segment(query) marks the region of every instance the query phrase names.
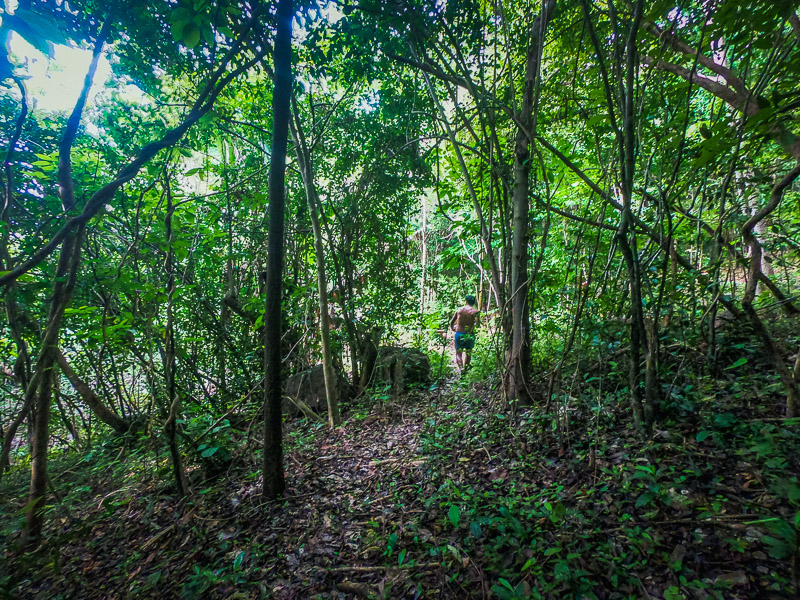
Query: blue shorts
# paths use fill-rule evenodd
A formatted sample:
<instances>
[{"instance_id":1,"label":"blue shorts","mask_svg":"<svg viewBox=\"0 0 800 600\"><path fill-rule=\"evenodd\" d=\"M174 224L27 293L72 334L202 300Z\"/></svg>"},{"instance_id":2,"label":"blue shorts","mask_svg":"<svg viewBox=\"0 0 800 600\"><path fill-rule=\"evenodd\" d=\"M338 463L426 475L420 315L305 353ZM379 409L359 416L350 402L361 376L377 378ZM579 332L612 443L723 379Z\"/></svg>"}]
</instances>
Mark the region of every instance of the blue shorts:
<instances>
[{"instance_id":1,"label":"blue shorts","mask_svg":"<svg viewBox=\"0 0 800 600\"><path fill-rule=\"evenodd\" d=\"M462 350L471 350L474 348L475 340L475 335L472 333L456 332L455 337L455 348L457 351Z\"/></svg>"}]
</instances>

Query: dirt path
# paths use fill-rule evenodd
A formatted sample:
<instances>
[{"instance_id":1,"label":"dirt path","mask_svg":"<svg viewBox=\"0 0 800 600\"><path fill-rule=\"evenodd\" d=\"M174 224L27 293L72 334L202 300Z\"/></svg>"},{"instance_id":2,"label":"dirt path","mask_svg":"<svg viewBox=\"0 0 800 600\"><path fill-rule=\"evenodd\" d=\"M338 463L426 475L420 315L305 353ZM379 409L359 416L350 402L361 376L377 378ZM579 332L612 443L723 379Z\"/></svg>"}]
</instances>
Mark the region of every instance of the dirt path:
<instances>
[{"instance_id":1,"label":"dirt path","mask_svg":"<svg viewBox=\"0 0 800 600\"><path fill-rule=\"evenodd\" d=\"M430 516L424 502L432 494L429 457L422 446L436 418L435 400L447 394L418 391L393 404L365 406L351 411L344 427L332 431L323 426L303 424L287 426L286 478L287 490L283 500L265 504L261 498L257 456L234 456L234 469L217 482L197 481L192 499L179 503L162 481L134 479L125 486L108 477L102 500L75 506L50 535L63 540L52 563L56 568L46 577L30 573L15 590L14 598L50 598L62 593L69 598L273 598L281 600L315 598L417 598L441 584L437 560L423 554L433 533L419 524ZM97 495L98 481L90 492Z\"/></svg>"},{"instance_id":2,"label":"dirt path","mask_svg":"<svg viewBox=\"0 0 800 600\"><path fill-rule=\"evenodd\" d=\"M737 456L716 458L687 435L682 444L642 442L623 428L608 428L609 438L597 440L597 455L581 440L566 448L558 443L551 417L532 409L509 416L472 385L451 382L444 390L415 392L393 404L365 404L345 412L345 425L338 429L295 422L286 431L287 492L282 500L265 504L260 497L260 464L243 439L234 440L233 468L213 481L193 472L194 492L190 500L177 501L168 485L167 457L151 466L153 451L141 447L124 456L117 447L101 461L52 474L58 488L69 491L50 513L47 555L16 563L14 598L74 598L257 599L415 599L615 598L664 597L669 589L673 598L725 598L776 597L793 586L786 562L770 561L756 523L781 523L780 503L760 488L749 490L759 473ZM575 415L574 430L590 430ZM687 593L680 590L712 590L715 595ZM145 467L131 472L139 459ZM92 481L76 479L94 473ZM779 595L758 595L772 589Z\"/></svg>"},{"instance_id":3,"label":"dirt path","mask_svg":"<svg viewBox=\"0 0 800 600\"><path fill-rule=\"evenodd\" d=\"M429 458L424 452L421 434L436 413L429 396L418 394L407 398L399 405L374 407L374 412L361 421L350 420L345 428L324 434L312 445L299 448L288 455L289 501L275 514L296 536L279 536L288 543L283 555L270 568L277 577L270 591L277 598L328 597L352 597L416 597L429 585L416 585L423 579L430 579L435 563L422 557L412 558L408 548L401 549L403 537L419 530L418 524L426 512L425 501L429 492ZM279 535L274 533L264 541L277 541Z\"/></svg>"}]
</instances>

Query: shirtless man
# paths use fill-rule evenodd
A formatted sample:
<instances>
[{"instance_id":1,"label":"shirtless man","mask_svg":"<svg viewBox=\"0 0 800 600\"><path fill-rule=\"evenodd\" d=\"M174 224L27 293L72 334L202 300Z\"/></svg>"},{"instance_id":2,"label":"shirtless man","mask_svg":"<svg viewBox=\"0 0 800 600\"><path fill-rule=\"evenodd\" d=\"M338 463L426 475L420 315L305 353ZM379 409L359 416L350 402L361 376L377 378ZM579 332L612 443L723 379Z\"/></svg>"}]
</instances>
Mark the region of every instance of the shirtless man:
<instances>
[{"instance_id":1,"label":"shirtless man","mask_svg":"<svg viewBox=\"0 0 800 600\"><path fill-rule=\"evenodd\" d=\"M467 295L465 299L466 305L458 309L453 316L450 322L450 328L456 332L455 337L455 343L456 361L460 370L465 370L469 367L471 359L471 353L475 343L474 329L479 325L479 319L480 311L475 307L476 301L475 296ZM462 352L466 352L466 360L462 359Z\"/></svg>"}]
</instances>

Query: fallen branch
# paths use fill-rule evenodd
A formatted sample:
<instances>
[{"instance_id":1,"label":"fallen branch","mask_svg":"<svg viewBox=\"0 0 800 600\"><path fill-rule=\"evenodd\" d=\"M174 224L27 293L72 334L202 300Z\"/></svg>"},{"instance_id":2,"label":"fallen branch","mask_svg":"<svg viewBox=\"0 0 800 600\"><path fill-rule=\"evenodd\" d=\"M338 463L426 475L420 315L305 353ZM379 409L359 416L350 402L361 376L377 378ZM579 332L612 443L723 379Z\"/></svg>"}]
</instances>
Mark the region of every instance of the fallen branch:
<instances>
[{"instance_id":1,"label":"fallen branch","mask_svg":"<svg viewBox=\"0 0 800 600\"><path fill-rule=\"evenodd\" d=\"M441 563L416 563L411 562L402 565L374 566L352 566L332 567L328 569L328 573L347 572L354 572L367 573L385 571L393 571L417 569L437 569L441 567Z\"/></svg>"}]
</instances>

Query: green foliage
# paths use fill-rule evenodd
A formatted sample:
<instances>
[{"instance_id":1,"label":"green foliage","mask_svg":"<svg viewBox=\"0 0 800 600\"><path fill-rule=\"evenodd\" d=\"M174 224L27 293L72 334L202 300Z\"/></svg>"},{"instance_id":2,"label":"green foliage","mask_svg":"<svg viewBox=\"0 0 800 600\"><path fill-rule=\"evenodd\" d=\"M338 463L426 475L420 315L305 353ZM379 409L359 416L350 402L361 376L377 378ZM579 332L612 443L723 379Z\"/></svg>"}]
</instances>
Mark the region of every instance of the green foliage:
<instances>
[{"instance_id":1,"label":"green foliage","mask_svg":"<svg viewBox=\"0 0 800 600\"><path fill-rule=\"evenodd\" d=\"M449 414L425 415L420 444L436 485L424 493L434 535L411 541L401 526L371 525L382 563L408 570L423 556L443 564L451 583L462 583L480 551L487 583L498 598L598 597L597 589L622 589L629 598L648 594L635 576L658 563L670 580L657 593L666 598L723 597L737 580L706 576L676 546L711 544L728 558L762 552L782 564L796 563L800 494L795 421L778 422L790 387L776 376L779 361L791 372L800 340L791 313L800 281L798 192L789 185L779 206L754 229L765 275L750 313L741 304L755 250L745 227L796 163L798 46L787 2L647 3L630 64L625 43L634 18L627 10L605 11L598 3L556 3L531 88L533 13L528 3L433 2L369 0L358 5L300 4L296 13L294 123L307 139L322 228L334 361L357 385L372 334L381 332L381 345L417 346L429 355L435 385L410 397L447 398ZM49 452L61 501L44 503L55 548L133 510L135 484L147 480L148 502L168 493L172 472L163 429L172 408L178 406L178 452L200 497L221 497L226 474L245 463L247 486L259 480L253 447L262 401L267 192L273 117L269 54L220 93L213 108L118 190L88 226L73 294L59 328L59 346L79 378L107 406L139 430L112 442L81 393L56 371ZM179 124L206 85L272 46L274 18L266 6L206 0L140 3L79 1L67 3L35 1L2 16L0 62L0 105L4 169L0 213L0 272L6 273L43 249L140 150ZM66 212L60 196L60 149L68 116L41 110L35 98L13 146L29 64L10 57L6 41L12 32L48 56L56 43L91 49L108 21L105 51L114 73L86 108L68 157L79 206ZM321 361L315 256L307 191L294 156L287 174L282 355L287 376ZM3 427L14 419L42 349L59 258L51 253L4 291L0 343L5 381L0 393ZM216 539L185 577L184 597L209 595L255 574L259 548ZM531 409L503 395L511 341L514 261L524 255L529 331ZM453 388L452 335L446 325L466 292L478 296L484 317L469 370ZM371 422L373 403L387 416L394 408L390 388L379 385L346 407L348 428ZM18 491L31 462L25 424L13 440L8 484ZM514 202L523 174L529 175L524 249L513 247ZM287 434L286 447L302 452L316 447L323 426L305 423ZM633 442L627 431L639 395L651 403L652 419ZM155 595L171 574L155 568L126 593ZM490 464L498 447L507 463L459 474L475 457L452 453L466 444ZM19 508L2 506L2 531L7 538L20 532ZM630 67L635 101L631 122L619 111ZM746 534L726 525L708 534L708 523L726 523L732 514L746 514ZM632 320L632 290L641 288L644 332ZM536 138L520 111L534 91ZM658 526L671 519L687 527L684 540ZM769 579L774 592L786 591L790 576L783 572ZM74 516L91 503L97 510L85 524ZM124 566L132 572L144 557L131 555Z\"/></svg>"}]
</instances>

